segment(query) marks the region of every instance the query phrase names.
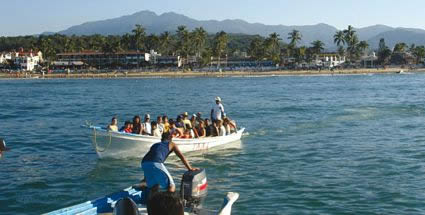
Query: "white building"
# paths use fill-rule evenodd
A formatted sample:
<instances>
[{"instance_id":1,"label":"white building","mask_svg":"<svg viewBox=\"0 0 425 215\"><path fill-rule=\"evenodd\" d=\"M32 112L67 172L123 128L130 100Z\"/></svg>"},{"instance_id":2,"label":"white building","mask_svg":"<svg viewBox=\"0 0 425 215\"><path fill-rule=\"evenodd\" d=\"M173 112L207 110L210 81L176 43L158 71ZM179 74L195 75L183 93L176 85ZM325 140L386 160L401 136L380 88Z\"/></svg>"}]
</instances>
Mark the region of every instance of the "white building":
<instances>
[{"instance_id":1,"label":"white building","mask_svg":"<svg viewBox=\"0 0 425 215\"><path fill-rule=\"evenodd\" d=\"M340 56L337 54L330 53L326 54L327 53L323 54L316 55L316 60L315 58L314 63L317 67L318 66L326 68L333 68L342 64L346 62L346 60L345 56Z\"/></svg>"},{"instance_id":2,"label":"white building","mask_svg":"<svg viewBox=\"0 0 425 215\"><path fill-rule=\"evenodd\" d=\"M4 64L7 60L12 60L12 55L9 53L0 53L0 64Z\"/></svg>"},{"instance_id":3,"label":"white building","mask_svg":"<svg viewBox=\"0 0 425 215\"><path fill-rule=\"evenodd\" d=\"M41 61L42 63L43 57L42 59L42 54L40 51L36 53L31 52L27 52L12 53L11 60L13 60L15 65L21 70L30 71L34 70L36 66L38 66Z\"/></svg>"}]
</instances>

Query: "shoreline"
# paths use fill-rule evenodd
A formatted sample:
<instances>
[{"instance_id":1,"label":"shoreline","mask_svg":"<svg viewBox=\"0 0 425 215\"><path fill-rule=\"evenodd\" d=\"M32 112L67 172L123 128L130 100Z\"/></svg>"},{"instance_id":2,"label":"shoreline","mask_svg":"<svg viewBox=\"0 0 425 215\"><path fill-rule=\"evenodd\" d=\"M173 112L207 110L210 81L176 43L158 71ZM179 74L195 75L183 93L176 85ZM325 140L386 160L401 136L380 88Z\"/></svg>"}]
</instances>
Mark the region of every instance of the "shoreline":
<instances>
[{"instance_id":1,"label":"shoreline","mask_svg":"<svg viewBox=\"0 0 425 215\"><path fill-rule=\"evenodd\" d=\"M425 69L409 70L402 68L390 68L386 69L356 69L334 70L335 71L327 70L288 70L278 71L280 70L272 71L226 71L220 72L216 71L212 72L192 71L167 71L167 70L155 72L135 72L127 73L124 71L117 71L105 73L75 73L67 74L63 73L59 74L45 74L44 76L41 74L32 74L0 73L0 79L92 79L136 78L179 78L202 77L257 77L280 76L306 76L329 75L351 75L374 74L384 74L399 73L400 71L409 72L425 72Z\"/></svg>"}]
</instances>

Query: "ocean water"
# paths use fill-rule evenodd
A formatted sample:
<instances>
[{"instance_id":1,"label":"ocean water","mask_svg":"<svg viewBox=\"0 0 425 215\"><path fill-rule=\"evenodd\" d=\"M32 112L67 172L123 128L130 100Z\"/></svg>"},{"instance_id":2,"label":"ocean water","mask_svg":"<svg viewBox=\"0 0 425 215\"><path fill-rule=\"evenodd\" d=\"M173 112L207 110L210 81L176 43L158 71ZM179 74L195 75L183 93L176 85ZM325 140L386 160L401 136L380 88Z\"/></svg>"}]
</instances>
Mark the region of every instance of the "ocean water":
<instances>
[{"instance_id":1,"label":"ocean water","mask_svg":"<svg viewBox=\"0 0 425 215\"><path fill-rule=\"evenodd\" d=\"M99 160L92 147L86 130L80 127L87 121L100 125L106 125L115 114L120 124L136 115L149 113L153 116L166 114L173 118L179 113L185 112L194 113L200 111L207 117L215 96L222 96L226 113L247 131L240 142L232 144L227 148L200 153L185 154L194 167L207 168L209 191L206 207L215 209L220 206L227 191L240 192L240 198L233 206L234 214L425 214L425 100L425 74L401 75L388 75L316 76L206 78L164 79L23 80L0 80L0 134L12 149L0 161L0 214L39 214L86 201L117 191L139 181L143 176L140 166L140 159L114 160ZM166 165L178 184L185 168L176 158L170 158Z\"/></svg>"}]
</instances>

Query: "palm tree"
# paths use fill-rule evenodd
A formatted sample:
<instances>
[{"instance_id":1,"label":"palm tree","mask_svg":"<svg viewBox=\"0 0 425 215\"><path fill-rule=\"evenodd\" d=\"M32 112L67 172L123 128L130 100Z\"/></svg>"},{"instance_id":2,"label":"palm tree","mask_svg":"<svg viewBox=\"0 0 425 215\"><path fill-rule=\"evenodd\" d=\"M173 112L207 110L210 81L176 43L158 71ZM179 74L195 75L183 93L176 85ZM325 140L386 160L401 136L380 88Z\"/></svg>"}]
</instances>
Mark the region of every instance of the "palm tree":
<instances>
[{"instance_id":1,"label":"palm tree","mask_svg":"<svg viewBox=\"0 0 425 215\"><path fill-rule=\"evenodd\" d=\"M258 36L251 41L250 46L248 50L250 57L256 60L258 67L258 61L262 60L264 57L264 49L262 37Z\"/></svg>"},{"instance_id":2,"label":"palm tree","mask_svg":"<svg viewBox=\"0 0 425 215\"><path fill-rule=\"evenodd\" d=\"M317 40L315 41L314 41L311 43L312 47L313 54L320 54L324 49L324 45L325 45L322 41L318 40Z\"/></svg>"},{"instance_id":3,"label":"palm tree","mask_svg":"<svg viewBox=\"0 0 425 215\"><path fill-rule=\"evenodd\" d=\"M149 34L151 35L147 36L146 41L146 46L145 44L146 50L150 51L148 50L158 50L159 46L159 37L154 34Z\"/></svg>"},{"instance_id":4,"label":"palm tree","mask_svg":"<svg viewBox=\"0 0 425 215\"><path fill-rule=\"evenodd\" d=\"M288 39L290 40L290 45L294 48L295 48L298 42L301 41L302 37L301 33L297 30L294 29L293 31L288 34L289 35Z\"/></svg>"},{"instance_id":5,"label":"palm tree","mask_svg":"<svg viewBox=\"0 0 425 215\"><path fill-rule=\"evenodd\" d=\"M358 49L359 48L361 52L363 52L369 48L369 44L365 41L361 41L358 45Z\"/></svg>"},{"instance_id":6,"label":"palm tree","mask_svg":"<svg viewBox=\"0 0 425 215\"><path fill-rule=\"evenodd\" d=\"M382 64L380 65L385 65L388 61L390 57L392 54L391 50L387 47L385 42L384 38L381 38L379 43L378 56L378 61Z\"/></svg>"},{"instance_id":7,"label":"palm tree","mask_svg":"<svg viewBox=\"0 0 425 215\"><path fill-rule=\"evenodd\" d=\"M300 32L298 30L294 30L287 35L289 35L288 39L290 40L290 43L288 47L290 54L291 55L293 56L297 54L295 49L296 49L297 45L298 42L301 41L302 36Z\"/></svg>"},{"instance_id":8,"label":"palm tree","mask_svg":"<svg viewBox=\"0 0 425 215\"><path fill-rule=\"evenodd\" d=\"M201 27L197 28L196 27L194 31L193 32L193 42L196 49L197 50L196 57L201 57L201 53L205 45L206 40L207 36L207 32Z\"/></svg>"},{"instance_id":9,"label":"palm tree","mask_svg":"<svg viewBox=\"0 0 425 215\"><path fill-rule=\"evenodd\" d=\"M121 38L121 45L124 50L128 50L131 49L132 43L131 35L128 33L124 34Z\"/></svg>"},{"instance_id":10,"label":"palm tree","mask_svg":"<svg viewBox=\"0 0 425 215\"><path fill-rule=\"evenodd\" d=\"M143 26L139 24L136 24L135 27L136 28L132 30L133 36L133 41L136 47L136 50L139 51L144 49L145 44L144 44L146 37L145 27L144 29Z\"/></svg>"},{"instance_id":11,"label":"palm tree","mask_svg":"<svg viewBox=\"0 0 425 215\"><path fill-rule=\"evenodd\" d=\"M169 55L170 53L171 48L172 44L172 37L168 31L164 31L166 32L161 33L159 37L159 48L160 52L166 55Z\"/></svg>"},{"instance_id":12,"label":"palm tree","mask_svg":"<svg viewBox=\"0 0 425 215\"><path fill-rule=\"evenodd\" d=\"M280 45L280 41L283 39L281 39L279 34L275 33L273 33L269 35L269 37L265 40L264 45L264 50L266 51L268 58L277 64L280 63L280 52L281 54Z\"/></svg>"},{"instance_id":13,"label":"palm tree","mask_svg":"<svg viewBox=\"0 0 425 215\"><path fill-rule=\"evenodd\" d=\"M228 42L228 37L226 32L222 31L217 33L214 39L214 51L216 55L218 58L218 63L217 68L219 68L220 67L221 57L223 53L224 52L226 51Z\"/></svg>"},{"instance_id":14,"label":"palm tree","mask_svg":"<svg viewBox=\"0 0 425 215\"><path fill-rule=\"evenodd\" d=\"M301 62L304 61L305 58L307 53L307 48L304 46L302 46L296 49L295 50L295 57L297 62Z\"/></svg>"},{"instance_id":15,"label":"palm tree","mask_svg":"<svg viewBox=\"0 0 425 215\"><path fill-rule=\"evenodd\" d=\"M402 42L403 43L397 43L394 48L393 52L395 52L404 53L407 49L408 47L406 43Z\"/></svg>"},{"instance_id":16,"label":"palm tree","mask_svg":"<svg viewBox=\"0 0 425 215\"><path fill-rule=\"evenodd\" d=\"M191 49L190 44L191 46L191 35L187 29L186 26L178 26L178 28L176 32L177 40L177 51L179 55L183 58L183 69L184 71L184 66L189 57Z\"/></svg>"},{"instance_id":17,"label":"palm tree","mask_svg":"<svg viewBox=\"0 0 425 215\"><path fill-rule=\"evenodd\" d=\"M145 28L141 27L143 26L139 24L136 24L135 27L136 28L132 30L133 36L133 44L135 44L136 51L139 52L140 50L144 50L144 44L146 36ZM140 55L138 52L137 57L137 67L139 70L140 64Z\"/></svg>"},{"instance_id":18,"label":"palm tree","mask_svg":"<svg viewBox=\"0 0 425 215\"><path fill-rule=\"evenodd\" d=\"M337 31L334 36L334 43L338 45L337 46L345 45L346 41L345 40L345 35L343 31Z\"/></svg>"},{"instance_id":19,"label":"palm tree","mask_svg":"<svg viewBox=\"0 0 425 215\"><path fill-rule=\"evenodd\" d=\"M420 62L425 56L425 47L423 46L418 46L414 48L413 54L416 58L416 64L420 63Z\"/></svg>"},{"instance_id":20,"label":"palm tree","mask_svg":"<svg viewBox=\"0 0 425 215\"><path fill-rule=\"evenodd\" d=\"M343 37L345 37L345 41L348 45L352 44L356 34L355 34L356 32L352 26L350 24L347 29L343 31L345 36Z\"/></svg>"}]
</instances>

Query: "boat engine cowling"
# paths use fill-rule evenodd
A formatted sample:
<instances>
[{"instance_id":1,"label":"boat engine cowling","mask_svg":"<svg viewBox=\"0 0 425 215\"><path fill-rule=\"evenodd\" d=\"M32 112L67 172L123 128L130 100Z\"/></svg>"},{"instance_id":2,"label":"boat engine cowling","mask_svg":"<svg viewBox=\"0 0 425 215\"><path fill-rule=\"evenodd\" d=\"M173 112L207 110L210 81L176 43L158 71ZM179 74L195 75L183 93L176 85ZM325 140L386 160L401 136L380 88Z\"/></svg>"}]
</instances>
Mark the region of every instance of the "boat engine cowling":
<instances>
[{"instance_id":1,"label":"boat engine cowling","mask_svg":"<svg viewBox=\"0 0 425 215\"><path fill-rule=\"evenodd\" d=\"M180 193L182 197L185 201L187 207L196 207L202 204L203 200L206 198L207 194L207 189L208 185L207 180L206 173L205 169L199 169L201 170L193 171L189 171L185 172L182 178L181 185Z\"/></svg>"}]
</instances>

